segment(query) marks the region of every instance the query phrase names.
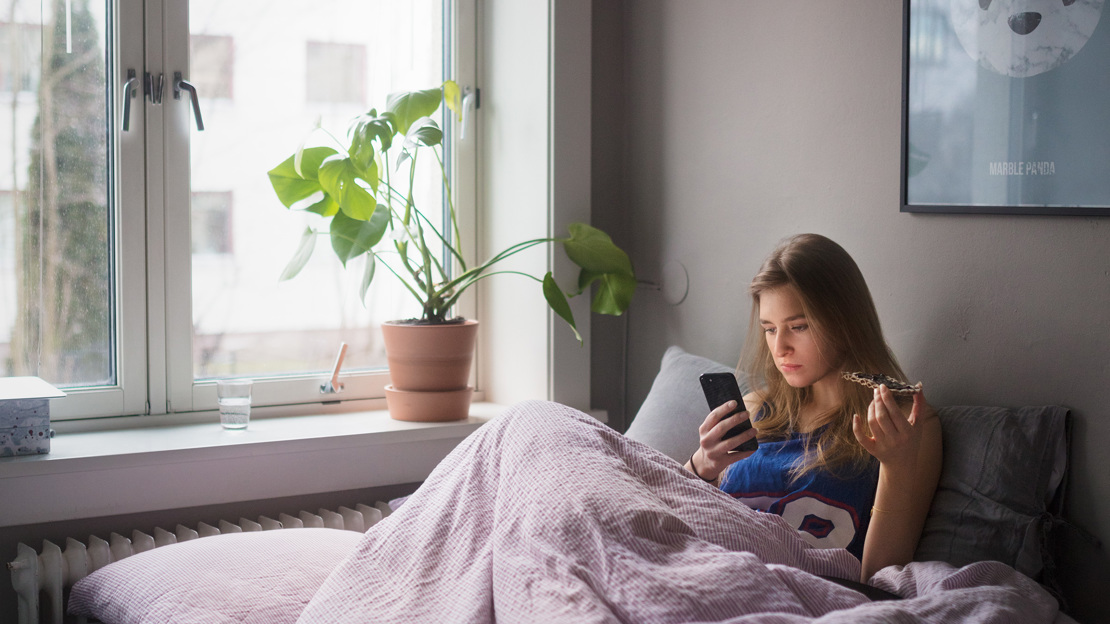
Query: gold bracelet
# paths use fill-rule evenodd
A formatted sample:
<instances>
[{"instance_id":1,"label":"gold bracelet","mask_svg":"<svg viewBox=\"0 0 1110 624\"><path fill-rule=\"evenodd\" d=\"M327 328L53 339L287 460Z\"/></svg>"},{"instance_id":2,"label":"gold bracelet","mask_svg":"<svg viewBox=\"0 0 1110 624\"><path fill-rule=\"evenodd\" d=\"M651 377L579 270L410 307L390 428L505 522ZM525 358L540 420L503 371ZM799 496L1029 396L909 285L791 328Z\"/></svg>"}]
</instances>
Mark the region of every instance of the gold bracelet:
<instances>
[{"instance_id":1,"label":"gold bracelet","mask_svg":"<svg viewBox=\"0 0 1110 624\"><path fill-rule=\"evenodd\" d=\"M890 510L886 510L880 509L874 506L873 505L871 512L872 516L878 513L893 514L897 513L901 513L909 511L909 509Z\"/></svg>"}]
</instances>

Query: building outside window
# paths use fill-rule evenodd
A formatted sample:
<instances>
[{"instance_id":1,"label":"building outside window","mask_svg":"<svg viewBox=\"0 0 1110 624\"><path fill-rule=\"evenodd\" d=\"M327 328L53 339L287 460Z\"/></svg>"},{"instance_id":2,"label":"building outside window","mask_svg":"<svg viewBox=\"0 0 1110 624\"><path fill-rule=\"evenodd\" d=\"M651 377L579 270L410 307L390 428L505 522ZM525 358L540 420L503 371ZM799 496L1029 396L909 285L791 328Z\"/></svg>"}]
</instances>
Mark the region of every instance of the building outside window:
<instances>
[{"instance_id":1,"label":"building outside window","mask_svg":"<svg viewBox=\"0 0 1110 624\"><path fill-rule=\"evenodd\" d=\"M205 97L215 99L229 99L233 98L235 57L233 36L211 34L191 33L190 40L191 81Z\"/></svg>"},{"instance_id":2,"label":"building outside window","mask_svg":"<svg viewBox=\"0 0 1110 624\"><path fill-rule=\"evenodd\" d=\"M215 254L229 254L233 252L232 233L233 229L232 212L233 193L229 192L211 192L193 191L191 205L191 252L194 257Z\"/></svg>"},{"instance_id":3,"label":"building outside window","mask_svg":"<svg viewBox=\"0 0 1110 624\"><path fill-rule=\"evenodd\" d=\"M309 102L339 102L365 105L366 47L360 44L354 44L308 41L306 45L306 66L318 69L306 73L306 97Z\"/></svg>"},{"instance_id":4,"label":"building outside window","mask_svg":"<svg viewBox=\"0 0 1110 624\"><path fill-rule=\"evenodd\" d=\"M36 24L0 21L0 85L0 94L27 93L34 93L39 87L40 51L40 30Z\"/></svg>"}]
</instances>

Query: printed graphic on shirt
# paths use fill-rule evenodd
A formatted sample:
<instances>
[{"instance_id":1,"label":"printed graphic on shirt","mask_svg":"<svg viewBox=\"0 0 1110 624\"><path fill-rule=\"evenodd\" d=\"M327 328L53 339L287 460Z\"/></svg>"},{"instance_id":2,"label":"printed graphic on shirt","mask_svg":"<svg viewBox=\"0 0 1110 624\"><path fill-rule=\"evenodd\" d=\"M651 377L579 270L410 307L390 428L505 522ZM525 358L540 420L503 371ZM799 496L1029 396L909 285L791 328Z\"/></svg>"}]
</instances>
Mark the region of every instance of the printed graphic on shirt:
<instances>
[{"instance_id":1,"label":"printed graphic on shirt","mask_svg":"<svg viewBox=\"0 0 1110 624\"><path fill-rule=\"evenodd\" d=\"M859 527L858 518L851 506L808 491L793 492L786 497L764 496L739 496L738 500L755 509L780 515L811 545L818 548L846 548L853 542Z\"/></svg>"}]
</instances>

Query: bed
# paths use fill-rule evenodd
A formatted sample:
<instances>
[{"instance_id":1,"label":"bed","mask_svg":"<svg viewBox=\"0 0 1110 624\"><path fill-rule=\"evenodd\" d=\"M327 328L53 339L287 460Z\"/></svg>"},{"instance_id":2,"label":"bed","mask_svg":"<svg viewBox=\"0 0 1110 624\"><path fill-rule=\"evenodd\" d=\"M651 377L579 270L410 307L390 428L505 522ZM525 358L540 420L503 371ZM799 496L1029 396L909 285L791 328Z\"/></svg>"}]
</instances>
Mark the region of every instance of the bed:
<instances>
[{"instance_id":1,"label":"bed","mask_svg":"<svg viewBox=\"0 0 1110 624\"><path fill-rule=\"evenodd\" d=\"M697 382L698 373L729 368L673 347L665 354L651 391L625 436L566 406L538 401L518 404L462 442L402 505L363 535L326 528L220 535L159 548L112 563L76 583L70 595L69 612L108 623L157 622L298 623L387 622L887 622L892 621L1071 622L1054 598L1051 551L1044 537L1059 506L1066 472L1066 408L946 407L940 410L946 454L941 483L913 564L882 569L868 584L900 599L875 600L835 579L858 580L859 562L844 550L814 548L778 516L753 511L680 468L697 443L696 426L706 412Z\"/></svg>"}]
</instances>

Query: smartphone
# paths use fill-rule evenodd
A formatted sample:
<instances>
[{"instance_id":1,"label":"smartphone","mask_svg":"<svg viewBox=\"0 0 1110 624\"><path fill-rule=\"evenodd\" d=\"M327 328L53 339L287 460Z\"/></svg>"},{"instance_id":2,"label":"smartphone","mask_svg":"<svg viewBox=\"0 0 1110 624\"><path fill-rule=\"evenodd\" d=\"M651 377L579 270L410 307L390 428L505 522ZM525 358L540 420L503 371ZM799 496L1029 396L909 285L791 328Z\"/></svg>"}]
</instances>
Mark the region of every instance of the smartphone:
<instances>
[{"instance_id":1,"label":"smartphone","mask_svg":"<svg viewBox=\"0 0 1110 624\"><path fill-rule=\"evenodd\" d=\"M745 410L745 405L735 376L729 372L721 373L706 373L701 375L699 379L708 404L711 411L730 400L735 400L737 405L736 409L729 413L726 418ZM722 439L729 439L751 428L752 426L750 419L746 419L726 432ZM738 446L734 451L755 451L758 447L758 441L754 438Z\"/></svg>"}]
</instances>

